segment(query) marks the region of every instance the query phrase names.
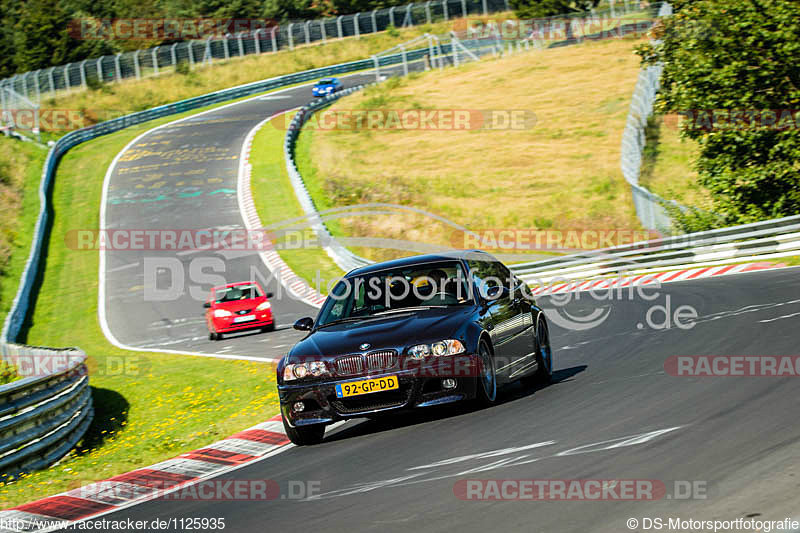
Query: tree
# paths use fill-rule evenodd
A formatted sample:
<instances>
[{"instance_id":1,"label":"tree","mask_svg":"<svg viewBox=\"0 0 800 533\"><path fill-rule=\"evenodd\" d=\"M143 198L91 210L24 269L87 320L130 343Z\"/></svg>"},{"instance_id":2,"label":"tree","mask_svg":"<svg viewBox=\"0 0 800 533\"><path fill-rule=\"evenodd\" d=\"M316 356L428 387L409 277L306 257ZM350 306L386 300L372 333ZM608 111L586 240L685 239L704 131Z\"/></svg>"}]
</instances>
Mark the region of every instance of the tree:
<instances>
[{"instance_id":1,"label":"tree","mask_svg":"<svg viewBox=\"0 0 800 533\"><path fill-rule=\"evenodd\" d=\"M68 40L67 27L68 21L57 0L29 0L21 12L20 17L14 27L14 61L17 71L30 71L64 63L68 53Z\"/></svg>"},{"instance_id":2,"label":"tree","mask_svg":"<svg viewBox=\"0 0 800 533\"><path fill-rule=\"evenodd\" d=\"M700 143L700 153L696 162L700 184L711 192L714 212L722 215L722 224L743 223L800 213L800 115L789 113L793 126L783 128L771 122L774 112L779 120L783 110L800 110L800 68L796 60L800 55L800 4L795 0L674 0L675 15L665 18L655 30L655 36L662 42L640 46L638 51L645 65L664 63L657 112L684 114L681 134Z\"/></svg>"},{"instance_id":3,"label":"tree","mask_svg":"<svg viewBox=\"0 0 800 533\"><path fill-rule=\"evenodd\" d=\"M597 6L600 0L511 0L510 4L516 15L521 19L540 18L563 14L578 11L586 11Z\"/></svg>"}]
</instances>

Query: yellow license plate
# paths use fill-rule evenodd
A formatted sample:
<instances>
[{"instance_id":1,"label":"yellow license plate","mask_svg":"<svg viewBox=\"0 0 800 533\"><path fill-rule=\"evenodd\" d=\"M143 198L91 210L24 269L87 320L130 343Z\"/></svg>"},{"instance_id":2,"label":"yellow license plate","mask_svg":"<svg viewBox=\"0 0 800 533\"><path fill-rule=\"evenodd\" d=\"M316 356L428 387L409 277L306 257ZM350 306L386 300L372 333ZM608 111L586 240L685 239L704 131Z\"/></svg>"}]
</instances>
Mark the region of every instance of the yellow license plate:
<instances>
[{"instance_id":1,"label":"yellow license plate","mask_svg":"<svg viewBox=\"0 0 800 533\"><path fill-rule=\"evenodd\" d=\"M399 389L399 379L395 376L384 377L336 384L336 394L339 398L390 390Z\"/></svg>"}]
</instances>

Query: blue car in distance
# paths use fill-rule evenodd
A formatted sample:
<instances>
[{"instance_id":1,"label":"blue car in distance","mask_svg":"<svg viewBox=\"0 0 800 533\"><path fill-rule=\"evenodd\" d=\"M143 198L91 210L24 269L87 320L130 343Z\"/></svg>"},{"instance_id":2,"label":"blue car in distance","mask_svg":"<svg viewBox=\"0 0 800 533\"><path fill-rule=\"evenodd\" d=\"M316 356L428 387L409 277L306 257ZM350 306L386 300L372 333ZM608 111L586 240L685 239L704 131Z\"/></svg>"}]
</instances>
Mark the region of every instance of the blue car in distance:
<instances>
[{"instance_id":1,"label":"blue car in distance","mask_svg":"<svg viewBox=\"0 0 800 533\"><path fill-rule=\"evenodd\" d=\"M341 82L336 78L325 78L318 81L312 88L312 93L314 97L323 97L334 93L342 88Z\"/></svg>"}]
</instances>

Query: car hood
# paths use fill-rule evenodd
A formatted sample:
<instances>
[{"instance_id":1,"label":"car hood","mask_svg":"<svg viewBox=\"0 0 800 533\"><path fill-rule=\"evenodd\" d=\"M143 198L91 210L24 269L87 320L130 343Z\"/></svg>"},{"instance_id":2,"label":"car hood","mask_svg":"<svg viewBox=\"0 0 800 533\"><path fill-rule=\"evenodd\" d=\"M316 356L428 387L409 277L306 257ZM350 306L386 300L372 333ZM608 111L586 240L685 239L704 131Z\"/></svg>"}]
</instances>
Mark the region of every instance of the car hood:
<instances>
[{"instance_id":1,"label":"car hood","mask_svg":"<svg viewBox=\"0 0 800 533\"><path fill-rule=\"evenodd\" d=\"M452 338L470 313L471 306L446 308L444 309L433 309L393 315L356 322L350 322L329 326L315 331L297 344L290 352L290 356L316 356L327 357L392 348L402 351L405 347L417 344ZM366 350L360 347L365 343L371 345Z\"/></svg>"},{"instance_id":2,"label":"car hood","mask_svg":"<svg viewBox=\"0 0 800 533\"><path fill-rule=\"evenodd\" d=\"M246 310L253 309L267 299L264 298L252 298L254 299L240 300L225 302L215 303L213 307L215 309L224 309L232 312L236 312L242 310Z\"/></svg>"}]
</instances>

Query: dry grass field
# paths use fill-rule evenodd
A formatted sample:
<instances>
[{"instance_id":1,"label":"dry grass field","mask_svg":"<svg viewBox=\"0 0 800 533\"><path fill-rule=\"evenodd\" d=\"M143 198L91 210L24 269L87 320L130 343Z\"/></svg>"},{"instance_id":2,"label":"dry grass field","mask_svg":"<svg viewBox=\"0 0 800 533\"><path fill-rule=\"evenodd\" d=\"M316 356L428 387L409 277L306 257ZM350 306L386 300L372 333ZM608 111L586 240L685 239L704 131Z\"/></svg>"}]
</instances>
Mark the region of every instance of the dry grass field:
<instances>
[{"instance_id":1,"label":"dry grass field","mask_svg":"<svg viewBox=\"0 0 800 533\"><path fill-rule=\"evenodd\" d=\"M184 74L173 72L154 77L146 77L141 80L130 80L115 84L106 84L95 90L78 91L43 100L41 107L60 110L70 110L70 113L59 113L60 120L73 120L75 127L81 127L129 113L239 85L295 72L367 58L373 54L387 49L425 33L443 33L451 30L461 22L457 20L424 25L356 37L331 40L326 44L314 44L295 47L293 51L288 50L216 61L210 66L198 65L195 69ZM513 14L504 13L493 16L513 19Z\"/></svg>"},{"instance_id":2,"label":"dry grass field","mask_svg":"<svg viewBox=\"0 0 800 533\"><path fill-rule=\"evenodd\" d=\"M508 228L558 230L611 229L639 229L628 189L620 170L620 141L640 64L633 50L637 40L615 39L479 62L456 70L434 71L388 82L340 100L329 112L380 110L526 110L536 116L521 129L383 129L364 122L360 128L306 128L301 135L298 152L309 150L313 157L304 175L319 209L363 203L382 202L417 206L472 229ZM449 245L457 244L456 232L423 216L374 216L340 220L337 229L348 236L378 236ZM387 250L355 250L376 259L405 254Z\"/></svg>"}]
</instances>

